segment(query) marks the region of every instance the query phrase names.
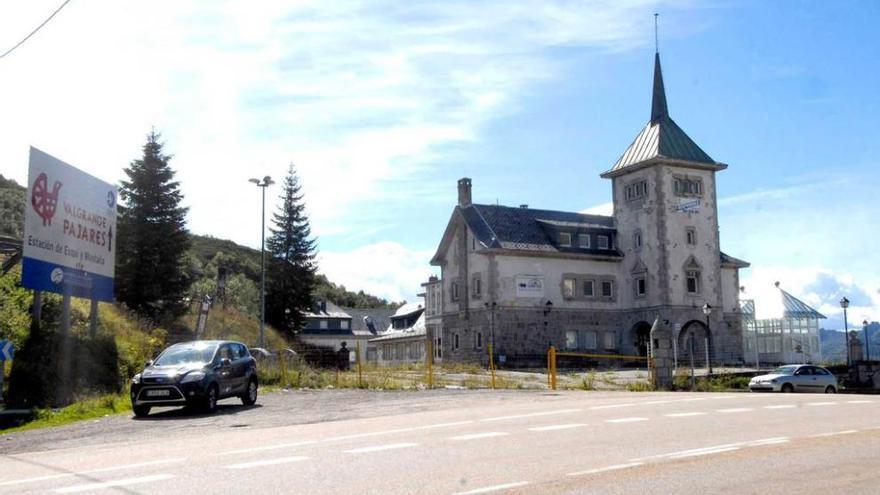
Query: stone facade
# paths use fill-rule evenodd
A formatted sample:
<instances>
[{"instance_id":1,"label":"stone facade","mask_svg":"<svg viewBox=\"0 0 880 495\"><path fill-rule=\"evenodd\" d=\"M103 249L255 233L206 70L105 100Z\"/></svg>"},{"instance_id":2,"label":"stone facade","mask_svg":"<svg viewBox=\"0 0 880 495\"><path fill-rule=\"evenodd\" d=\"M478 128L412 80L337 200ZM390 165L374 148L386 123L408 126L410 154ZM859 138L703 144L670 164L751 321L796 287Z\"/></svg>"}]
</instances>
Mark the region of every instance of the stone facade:
<instances>
[{"instance_id":1,"label":"stone facade","mask_svg":"<svg viewBox=\"0 0 880 495\"><path fill-rule=\"evenodd\" d=\"M511 361L540 362L550 346L607 354L645 355L651 346L659 363L684 358L705 365L707 350L712 363L742 363L742 318L738 303L739 269L749 264L721 253L717 206L716 173L728 167L708 157L668 116L658 56L655 62L654 97L651 120L613 168L600 176L611 181L613 213L611 217L473 203L471 178L458 180L458 202L431 263L440 267L441 277L426 284L426 322L436 348L435 359L484 363L488 360L488 343L494 342L494 353ZM664 370L656 378L665 383L672 371ZM649 333L655 319L654 341L648 346Z\"/></svg>"}]
</instances>

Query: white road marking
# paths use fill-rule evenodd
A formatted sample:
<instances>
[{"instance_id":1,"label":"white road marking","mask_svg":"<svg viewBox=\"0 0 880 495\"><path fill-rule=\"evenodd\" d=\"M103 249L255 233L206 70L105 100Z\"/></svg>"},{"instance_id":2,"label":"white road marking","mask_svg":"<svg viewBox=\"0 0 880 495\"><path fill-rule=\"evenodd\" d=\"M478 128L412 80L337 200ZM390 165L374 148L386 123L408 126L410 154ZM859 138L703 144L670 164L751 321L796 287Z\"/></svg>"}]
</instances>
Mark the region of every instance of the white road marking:
<instances>
[{"instance_id":1,"label":"white road marking","mask_svg":"<svg viewBox=\"0 0 880 495\"><path fill-rule=\"evenodd\" d=\"M673 418L684 417L688 417L704 415L707 414L704 412L686 412L682 413L674 413L664 414L664 416Z\"/></svg>"},{"instance_id":2,"label":"white road marking","mask_svg":"<svg viewBox=\"0 0 880 495\"><path fill-rule=\"evenodd\" d=\"M500 421L504 420L525 418L545 416L552 415L573 413L583 411L580 409L565 409L561 410L547 411L541 412L524 414L486 418L479 420L485 422Z\"/></svg>"},{"instance_id":3,"label":"white road marking","mask_svg":"<svg viewBox=\"0 0 880 495\"><path fill-rule=\"evenodd\" d=\"M787 443L791 440L787 437L775 437L766 439L749 442L745 445L752 446L759 446L780 444Z\"/></svg>"},{"instance_id":4,"label":"white road marking","mask_svg":"<svg viewBox=\"0 0 880 495\"><path fill-rule=\"evenodd\" d=\"M474 495L513 488L520 487L529 484L529 482L516 482L514 483L509 483L500 485L496 485L472 490L464 492L458 492L453 495Z\"/></svg>"},{"instance_id":5,"label":"white road marking","mask_svg":"<svg viewBox=\"0 0 880 495\"><path fill-rule=\"evenodd\" d=\"M716 411L718 412L727 414L728 413L732 413L747 412L755 410L751 408L730 408L728 409L720 409Z\"/></svg>"},{"instance_id":6,"label":"white road marking","mask_svg":"<svg viewBox=\"0 0 880 495\"><path fill-rule=\"evenodd\" d=\"M740 447L732 446L730 447L713 449L711 450L703 450L698 452L694 452L675 455L673 456L668 456L672 459L679 459L707 455L715 454L732 451L739 450Z\"/></svg>"},{"instance_id":7,"label":"white road marking","mask_svg":"<svg viewBox=\"0 0 880 495\"><path fill-rule=\"evenodd\" d=\"M578 423L573 423L571 424L567 424L551 425L539 427L528 428L529 431L533 431L538 432L560 430L569 429L587 426L586 424Z\"/></svg>"},{"instance_id":8,"label":"white road marking","mask_svg":"<svg viewBox=\"0 0 880 495\"><path fill-rule=\"evenodd\" d=\"M856 433L859 431L857 430L843 430L845 431L832 432L813 435L814 438L830 437L833 436L851 434Z\"/></svg>"},{"instance_id":9,"label":"white road marking","mask_svg":"<svg viewBox=\"0 0 880 495\"><path fill-rule=\"evenodd\" d=\"M391 434L442 428L465 425L475 423L471 420L443 423L414 427L363 433L325 438L321 441L328 442L339 441Z\"/></svg>"},{"instance_id":10,"label":"white road marking","mask_svg":"<svg viewBox=\"0 0 880 495\"><path fill-rule=\"evenodd\" d=\"M395 444L388 444L352 449L343 452L355 454L375 452L403 448L415 447L419 444L413 443L397 443Z\"/></svg>"},{"instance_id":11,"label":"white road marking","mask_svg":"<svg viewBox=\"0 0 880 495\"><path fill-rule=\"evenodd\" d=\"M153 461L124 465L108 467L90 470L50 475L0 482L0 486L6 486L31 482L42 481L67 477L121 470L133 468L184 462L187 458L173 458L168 459Z\"/></svg>"},{"instance_id":12,"label":"white road marking","mask_svg":"<svg viewBox=\"0 0 880 495\"><path fill-rule=\"evenodd\" d=\"M224 451L212 454L215 456L220 456L234 454L238 454L256 452L280 449L314 444L318 442L314 441L303 441L292 443L280 444L265 446L243 449Z\"/></svg>"},{"instance_id":13,"label":"white road marking","mask_svg":"<svg viewBox=\"0 0 880 495\"><path fill-rule=\"evenodd\" d=\"M811 403L807 403L806 405L811 406L823 406L836 405L839 403L837 402L815 402Z\"/></svg>"},{"instance_id":14,"label":"white road marking","mask_svg":"<svg viewBox=\"0 0 880 495\"><path fill-rule=\"evenodd\" d=\"M644 464L643 462L630 462L630 463L607 466L606 467L583 471L568 473L567 476L577 476L593 474L605 472L630 468L640 466Z\"/></svg>"},{"instance_id":15,"label":"white road marking","mask_svg":"<svg viewBox=\"0 0 880 495\"><path fill-rule=\"evenodd\" d=\"M624 418L605 420L605 422L610 423L624 423L635 422L648 421L650 418L640 417L628 417Z\"/></svg>"},{"instance_id":16,"label":"white road marking","mask_svg":"<svg viewBox=\"0 0 880 495\"><path fill-rule=\"evenodd\" d=\"M775 405L765 406L762 408L771 410L778 409L784 409L795 408L798 406L791 404L786 404L782 405Z\"/></svg>"},{"instance_id":17,"label":"white road marking","mask_svg":"<svg viewBox=\"0 0 880 495\"><path fill-rule=\"evenodd\" d=\"M295 456L291 457L287 457L263 460L236 464L225 466L228 469L244 469L265 466L283 464L307 460L309 457L301 456Z\"/></svg>"},{"instance_id":18,"label":"white road marking","mask_svg":"<svg viewBox=\"0 0 880 495\"><path fill-rule=\"evenodd\" d=\"M451 440L462 441L477 439L505 436L510 434L506 432L487 432L481 433L471 434L456 436L450 438Z\"/></svg>"},{"instance_id":19,"label":"white road marking","mask_svg":"<svg viewBox=\"0 0 880 495\"><path fill-rule=\"evenodd\" d=\"M121 479L107 482L93 483L73 486L54 490L57 493L74 493L99 489L132 485L165 480L175 477L169 474L160 474L158 475L146 476L142 477Z\"/></svg>"},{"instance_id":20,"label":"white road marking","mask_svg":"<svg viewBox=\"0 0 880 495\"><path fill-rule=\"evenodd\" d=\"M590 407L590 410L599 410L617 408L630 407L635 406L640 404L638 403L622 403L618 404L613 404L601 406L596 406Z\"/></svg>"},{"instance_id":21,"label":"white road marking","mask_svg":"<svg viewBox=\"0 0 880 495\"><path fill-rule=\"evenodd\" d=\"M874 401L868 400L848 400L850 401L845 401L849 404L864 404L871 403Z\"/></svg>"},{"instance_id":22,"label":"white road marking","mask_svg":"<svg viewBox=\"0 0 880 495\"><path fill-rule=\"evenodd\" d=\"M630 459L629 462L638 462L653 459L681 456L681 455L688 454L697 453L705 451L711 451L734 447L739 447L743 445L743 443L733 443L731 444L725 444L707 447L690 449L686 450L649 456L638 458Z\"/></svg>"}]
</instances>

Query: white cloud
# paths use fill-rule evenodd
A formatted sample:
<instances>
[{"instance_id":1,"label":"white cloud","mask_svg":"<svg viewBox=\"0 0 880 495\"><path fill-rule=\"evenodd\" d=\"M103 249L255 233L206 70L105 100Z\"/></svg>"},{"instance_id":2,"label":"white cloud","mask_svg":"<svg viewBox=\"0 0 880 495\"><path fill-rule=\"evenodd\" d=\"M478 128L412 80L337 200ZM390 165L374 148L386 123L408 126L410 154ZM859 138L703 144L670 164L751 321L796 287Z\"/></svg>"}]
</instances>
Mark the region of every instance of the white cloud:
<instances>
[{"instance_id":1,"label":"white cloud","mask_svg":"<svg viewBox=\"0 0 880 495\"><path fill-rule=\"evenodd\" d=\"M609 216L613 216L613 202L609 202L596 205L580 211L579 213L583 214L587 214Z\"/></svg>"},{"instance_id":2,"label":"white cloud","mask_svg":"<svg viewBox=\"0 0 880 495\"><path fill-rule=\"evenodd\" d=\"M318 260L321 272L335 283L344 285L350 290L363 290L368 293L393 301L405 300L409 302L418 301L416 294L422 292L421 284L427 281L429 276L433 274L432 268L428 263L434 252L410 250L395 242L382 242L364 246L348 252L333 252L323 251L319 253Z\"/></svg>"},{"instance_id":3,"label":"white cloud","mask_svg":"<svg viewBox=\"0 0 880 495\"><path fill-rule=\"evenodd\" d=\"M854 275L821 267L758 266L752 268L740 281L746 290L742 297L755 299L757 305L759 301L773 301L774 283L779 281L780 287L826 316L830 321L819 323L829 328L842 328L843 313L838 301L844 296L851 301L848 311L849 323L853 325L864 320L873 321L880 321L880 281Z\"/></svg>"}]
</instances>

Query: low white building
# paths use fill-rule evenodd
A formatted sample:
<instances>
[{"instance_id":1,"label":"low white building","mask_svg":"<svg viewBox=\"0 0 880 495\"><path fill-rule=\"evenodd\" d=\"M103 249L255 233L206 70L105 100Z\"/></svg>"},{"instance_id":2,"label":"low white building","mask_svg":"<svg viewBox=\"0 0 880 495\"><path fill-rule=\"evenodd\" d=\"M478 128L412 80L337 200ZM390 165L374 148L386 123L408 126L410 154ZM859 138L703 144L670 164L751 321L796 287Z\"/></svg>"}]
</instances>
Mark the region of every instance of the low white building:
<instances>
[{"instance_id":1,"label":"low white building","mask_svg":"<svg viewBox=\"0 0 880 495\"><path fill-rule=\"evenodd\" d=\"M380 336L369 341L369 345L377 347L378 364L389 365L424 362L426 354L426 346L427 338L425 322L425 310L421 303L408 303L399 308L391 318L391 322L387 330Z\"/></svg>"},{"instance_id":2,"label":"low white building","mask_svg":"<svg viewBox=\"0 0 880 495\"><path fill-rule=\"evenodd\" d=\"M746 362L750 364L754 363L756 367L792 363L817 363L823 360L818 320L826 317L802 301L780 288L778 281L773 289L750 298L740 299L744 323L743 354Z\"/></svg>"}]
</instances>

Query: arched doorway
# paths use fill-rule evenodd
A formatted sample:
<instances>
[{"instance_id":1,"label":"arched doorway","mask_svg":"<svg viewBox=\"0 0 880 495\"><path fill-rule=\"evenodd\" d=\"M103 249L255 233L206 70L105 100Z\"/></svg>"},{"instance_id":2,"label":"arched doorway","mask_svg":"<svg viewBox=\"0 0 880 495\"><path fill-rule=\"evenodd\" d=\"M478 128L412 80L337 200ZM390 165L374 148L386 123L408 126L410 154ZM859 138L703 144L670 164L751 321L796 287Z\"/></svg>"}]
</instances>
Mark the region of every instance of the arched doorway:
<instances>
[{"instance_id":1,"label":"arched doorway","mask_svg":"<svg viewBox=\"0 0 880 495\"><path fill-rule=\"evenodd\" d=\"M692 320L683 325L677 339L677 345L678 367L689 367L693 358L694 367L703 368L708 366L707 357L710 361L714 354L711 333L704 323L698 320Z\"/></svg>"},{"instance_id":2,"label":"arched doorway","mask_svg":"<svg viewBox=\"0 0 880 495\"><path fill-rule=\"evenodd\" d=\"M631 329L630 334L632 336L632 340L635 353L639 356L647 357L649 348L651 324L644 321L636 323Z\"/></svg>"}]
</instances>

